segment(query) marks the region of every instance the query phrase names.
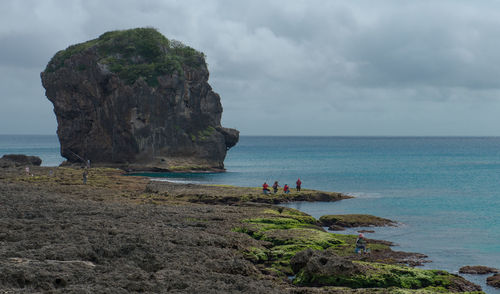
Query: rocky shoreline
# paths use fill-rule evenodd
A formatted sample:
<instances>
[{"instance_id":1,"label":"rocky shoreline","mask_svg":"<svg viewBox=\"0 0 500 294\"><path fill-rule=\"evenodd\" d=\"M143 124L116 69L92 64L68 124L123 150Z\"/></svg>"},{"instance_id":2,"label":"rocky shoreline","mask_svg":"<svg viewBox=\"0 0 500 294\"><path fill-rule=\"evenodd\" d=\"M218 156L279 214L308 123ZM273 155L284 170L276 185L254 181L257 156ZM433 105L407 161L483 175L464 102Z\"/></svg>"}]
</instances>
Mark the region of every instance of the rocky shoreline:
<instances>
[{"instance_id":1,"label":"rocky shoreline","mask_svg":"<svg viewBox=\"0 0 500 294\"><path fill-rule=\"evenodd\" d=\"M420 254L393 251L384 241L368 240L371 254L360 255L352 253L356 236L327 233L316 219L299 211L274 205L288 201L336 201L346 197L342 194L307 190L300 193L263 195L258 188L248 188L224 186L206 186L153 182L141 177L125 176L121 170L105 168L93 168L89 171L87 185L82 184L82 169L66 168L31 167L32 175L26 175L22 167L0 169L0 222L3 229L0 233L0 292L11 293L41 292L62 293L125 293L134 292L157 293L387 293L403 290L407 293L460 292L480 291L480 287L458 276L443 271L425 270L404 266L417 264L426 258Z\"/></svg>"}]
</instances>

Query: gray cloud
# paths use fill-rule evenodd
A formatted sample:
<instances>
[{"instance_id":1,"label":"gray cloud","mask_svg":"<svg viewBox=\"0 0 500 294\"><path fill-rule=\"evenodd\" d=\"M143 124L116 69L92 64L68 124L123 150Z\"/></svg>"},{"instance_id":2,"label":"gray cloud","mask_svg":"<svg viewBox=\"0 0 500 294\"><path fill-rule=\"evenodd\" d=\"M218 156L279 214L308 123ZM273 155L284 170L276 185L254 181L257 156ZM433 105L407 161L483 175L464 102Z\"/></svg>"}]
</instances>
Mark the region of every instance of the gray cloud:
<instances>
[{"instance_id":1,"label":"gray cloud","mask_svg":"<svg viewBox=\"0 0 500 294\"><path fill-rule=\"evenodd\" d=\"M500 93L500 54L500 3L493 1L470 2L466 1L340 1L318 0L308 1L262 0L246 1L216 0L212 1L128 0L47 1L5 0L0 3L0 43L0 74L0 98L2 103L0 133L54 133L56 123L38 77L52 55L72 44L92 39L109 30L152 26L168 37L180 40L206 54L213 88L221 95L224 108L223 122L226 126L239 128L243 134L314 135L498 135ZM25 116L36 120L30 126L19 122Z\"/></svg>"}]
</instances>

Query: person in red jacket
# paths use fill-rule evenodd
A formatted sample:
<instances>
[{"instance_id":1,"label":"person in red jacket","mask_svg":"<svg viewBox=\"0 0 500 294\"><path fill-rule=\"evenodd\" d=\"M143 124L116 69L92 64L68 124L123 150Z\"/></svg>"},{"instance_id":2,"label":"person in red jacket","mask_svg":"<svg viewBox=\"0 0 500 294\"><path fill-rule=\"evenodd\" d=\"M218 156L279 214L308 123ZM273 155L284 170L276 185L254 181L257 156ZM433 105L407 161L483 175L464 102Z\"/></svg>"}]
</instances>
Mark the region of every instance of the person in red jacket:
<instances>
[{"instance_id":1,"label":"person in red jacket","mask_svg":"<svg viewBox=\"0 0 500 294\"><path fill-rule=\"evenodd\" d=\"M266 194L270 192L269 188L268 188L269 186L265 181L263 185L262 184L263 189L263 193Z\"/></svg>"},{"instance_id":2,"label":"person in red jacket","mask_svg":"<svg viewBox=\"0 0 500 294\"><path fill-rule=\"evenodd\" d=\"M288 184L285 184L283 188L284 193L287 194L290 192Z\"/></svg>"},{"instance_id":3,"label":"person in red jacket","mask_svg":"<svg viewBox=\"0 0 500 294\"><path fill-rule=\"evenodd\" d=\"M298 180L296 182L296 190L299 192L301 189L301 185L302 183L299 177Z\"/></svg>"}]
</instances>

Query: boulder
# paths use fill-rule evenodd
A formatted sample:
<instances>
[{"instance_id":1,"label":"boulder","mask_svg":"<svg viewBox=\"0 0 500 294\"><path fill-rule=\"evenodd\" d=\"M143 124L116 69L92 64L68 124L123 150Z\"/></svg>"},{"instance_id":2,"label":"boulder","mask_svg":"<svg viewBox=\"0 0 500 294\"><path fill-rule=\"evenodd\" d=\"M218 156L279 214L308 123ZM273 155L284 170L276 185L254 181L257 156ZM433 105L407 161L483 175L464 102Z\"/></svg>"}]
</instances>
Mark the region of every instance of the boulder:
<instances>
[{"instance_id":1,"label":"boulder","mask_svg":"<svg viewBox=\"0 0 500 294\"><path fill-rule=\"evenodd\" d=\"M495 268L484 266L464 266L459 269L459 273L466 274L482 274L499 273L499 270Z\"/></svg>"},{"instance_id":2,"label":"boulder","mask_svg":"<svg viewBox=\"0 0 500 294\"><path fill-rule=\"evenodd\" d=\"M328 230L333 231L341 231L345 230L345 228L341 226L337 225L332 225L328 227Z\"/></svg>"},{"instance_id":3,"label":"boulder","mask_svg":"<svg viewBox=\"0 0 500 294\"><path fill-rule=\"evenodd\" d=\"M493 287L500 288L500 274L496 274L492 276L487 278L487 284Z\"/></svg>"},{"instance_id":4,"label":"boulder","mask_svg":"<svg viewBox=\"0 0 500 294\"><path fill-rule=\"evenodd\" d=\"M331 283L320 281L322 277L333 277L340 276L345 277L362 274L366 271L366 267L360 264L355 263L328 250L318 250L306 249L306 250L299 252L289 261L293 272L300 276L300 284L309 285L327 285Z\"/></svg>"},{"instance_id":5,"label":"boulder","mask_svg":"<svg viewBox=\"0 0 500 294\"><path fill-rule=\"evenodd\" d=\"M135 170L223 170L226 151L238 142L239 131L221 127L222 107L219 96L208 83L209 74L204 54L177 41L168 39L151 27L108 32L93 40L71 46L56 53L40 76L48 98L53 104L58 124L57 132L61 146L61 154L70 163L81 163L90 160L94 166L114 166Z\"/></svg>"},{"instance_id":6,"label":"boulder","mask_svg":"<svg viewBox=\"0 0 500 294\"><path fill-rule=\"evenodd\" d=\"M0 158L0 167L5 168L12 167L27 166L25 165L36 166L40 166L42 162L42 161L39 157L35 156L29 156L21 154L7 154L9 155L5 155Z\"/></svg>"},{"instance_id":7,"label":"boulder","mask_svg":"<svg viewBox=\"0 0 500 294\"><path fill-rule=\"evenodd\" d=\"M342 215L327 215L321 216L319 220L323 226L332 227L362 227L377 226L375 227L384 226L396 226L396 223L388 219L383 218L375 216L362 214L346 214Z\"/></svg>"}]
</instances>

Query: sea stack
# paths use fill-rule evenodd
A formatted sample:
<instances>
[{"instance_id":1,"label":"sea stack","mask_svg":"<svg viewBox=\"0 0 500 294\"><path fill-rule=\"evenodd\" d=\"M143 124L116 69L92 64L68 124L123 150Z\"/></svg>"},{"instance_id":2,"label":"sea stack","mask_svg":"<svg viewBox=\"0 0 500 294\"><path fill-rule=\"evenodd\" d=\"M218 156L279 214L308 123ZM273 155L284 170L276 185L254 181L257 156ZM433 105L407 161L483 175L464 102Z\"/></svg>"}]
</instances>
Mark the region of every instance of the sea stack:
<instances>
[{"instance_id":1,"label":"sea stack","mask_svg":"<svg viewBox=\"0 0 500 294\"><path fill-rule=\"evenodd\" d=\"M177 41L168 39L153 28L138 28L129 30L106 32L96 39L74 45L56 53L41 74L42 83L46 91L46 95L53 104L58 124L57 132L61 146L61 154L70 163L82 163L90 160L92 165L113 166L134 170L173 171L182 170L223 170L226 151L238 142L239 134L238 130L221 127L222 107L219 96L208 83L209 74L204 54Z\"/></svg>"}]
</instances>

